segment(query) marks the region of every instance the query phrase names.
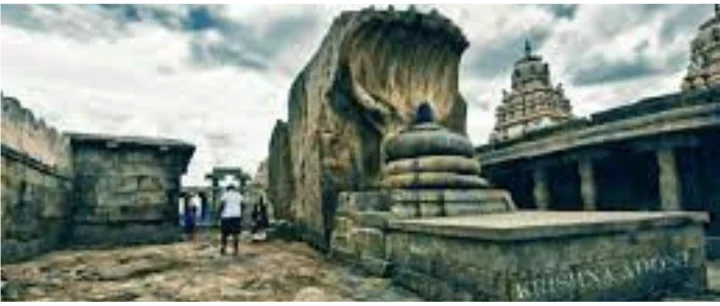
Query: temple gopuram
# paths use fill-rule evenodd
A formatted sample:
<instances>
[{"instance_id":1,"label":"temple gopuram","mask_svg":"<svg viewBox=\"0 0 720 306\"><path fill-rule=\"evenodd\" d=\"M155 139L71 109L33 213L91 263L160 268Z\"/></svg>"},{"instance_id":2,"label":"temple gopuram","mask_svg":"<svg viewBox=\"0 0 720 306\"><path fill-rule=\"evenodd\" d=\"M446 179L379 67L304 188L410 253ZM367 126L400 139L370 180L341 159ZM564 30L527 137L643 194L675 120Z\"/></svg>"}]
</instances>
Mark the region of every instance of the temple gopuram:
<instances>
[{"instance_id":1,"label":"temple gopuram","mask_svg":"<svg viewBox=\"0 0 720 306\"><path fill-rule=\"evenodd\" d=\"M714 16L700 26L699 33L692 43L690 65L679 92L641 99L637 102L592 114L587 118L568 119L552 126L531 130L519 122L513 131L508 119L509 109L519 109L515 91L507 97L498 109L498 123L489 143L476 148L476 156L482 161L482 175L498 187L509 190L519 209L613 211L626 210L649 211L704 211L709 213L711 222L705 227L708 257L716 258L720 255L720 189L720 123L720 9L716 4ZM517 63L513 78L513 90L517 86L516 81L523 78ZM558 106L556 110L566 110L564 119L569 117L569 106ZM541 112L535 111L534 115L523 115L527 117L539 117ZM524 105L526 113L530 103Z\"/></svg>"},{"instance_id":2,"label":"temple gopuram","mask_svg":"<svg viewBox=\"0 0 720 306\"><path fill-rule=\"evenodd\" d=\"M502 103L496 108L496 124L490 138L491 142L504 140L516 137L531 131L566 121L572 117L572 111L570 101L566 98L561 83L553 88L549 66L541 57L533 54L530 42L526 40L525 49L525 56L515 63L511 80L512 92L503 91Z\"/></svg>"},{"instance_id":3,"label":"temple gopuram","mask_svg":"<svg viewBox=\"0 0 720 306\"><path fill-rule=\"evenodd\" d=\"M701 25L698 34L691 44L691 58L686 77L683 80L681 87L683 91L706 88L720 84L720 5L715 4L715 16Z\"/></svg>"}]
</instances>

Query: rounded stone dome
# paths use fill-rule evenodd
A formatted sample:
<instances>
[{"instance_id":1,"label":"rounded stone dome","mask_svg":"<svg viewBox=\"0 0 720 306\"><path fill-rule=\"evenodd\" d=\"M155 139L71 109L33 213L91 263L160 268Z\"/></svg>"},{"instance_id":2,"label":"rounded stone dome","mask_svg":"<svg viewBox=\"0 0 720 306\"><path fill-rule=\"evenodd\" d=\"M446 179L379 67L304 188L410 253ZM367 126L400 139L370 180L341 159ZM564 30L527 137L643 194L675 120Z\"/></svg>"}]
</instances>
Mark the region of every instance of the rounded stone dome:
<instances>
[{"instance_id":1,"label":"rounded stone dome","mask_svg":"<svg viewBox=\"0 0 720 306\"><path fill-rule=\"evenodd\" d=\"M487 182L479 176L480 172L480 166L478 161L474 159L474 147L467 137L454 133L438 124L433 122L432 110L428 104L422 104L418 110L415 123L405 130L386 141L384 148L386 163L383 169L383 185L388 188L431 189L466 188L473 188L488 187Z\"/></svg>"},{"instance_id":2,"label":"rounded stone dome","mask_svg":"<svg viewBox=\"0 0 720 306\"><path fill-rule=\"evenodd\" d=\"M386 156L388 161L392 161L405 158L411 158L432 155L456 155L469 157L473 157L474 149L472 143L464 136L453 133L439 125L435 123L421 123L413 126L392 138L387 141L385 147Z\"/></svg>"}]
</instances>

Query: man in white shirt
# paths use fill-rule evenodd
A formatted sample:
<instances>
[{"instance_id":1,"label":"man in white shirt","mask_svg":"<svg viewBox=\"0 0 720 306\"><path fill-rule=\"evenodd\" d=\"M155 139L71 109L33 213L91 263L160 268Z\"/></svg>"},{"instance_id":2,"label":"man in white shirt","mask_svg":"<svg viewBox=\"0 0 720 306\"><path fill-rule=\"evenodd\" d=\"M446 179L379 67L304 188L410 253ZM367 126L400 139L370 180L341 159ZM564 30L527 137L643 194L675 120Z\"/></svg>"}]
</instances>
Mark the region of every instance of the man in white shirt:
<instances>
[{"instance_id":1,"label":"man in white shirt","mask_svg":"<svg viewBox=\"0 0 720 306\"><path fill-rule=\"evenodd\" d=\"M243 195L237 191L235 185L229 185L221 198L220 210L221 236L221 254L224 255L226 247L228 235L233 235L234 256L238 254L239 235L241 231L242 206L244 199Z\"/></svg>"}]
</instances>

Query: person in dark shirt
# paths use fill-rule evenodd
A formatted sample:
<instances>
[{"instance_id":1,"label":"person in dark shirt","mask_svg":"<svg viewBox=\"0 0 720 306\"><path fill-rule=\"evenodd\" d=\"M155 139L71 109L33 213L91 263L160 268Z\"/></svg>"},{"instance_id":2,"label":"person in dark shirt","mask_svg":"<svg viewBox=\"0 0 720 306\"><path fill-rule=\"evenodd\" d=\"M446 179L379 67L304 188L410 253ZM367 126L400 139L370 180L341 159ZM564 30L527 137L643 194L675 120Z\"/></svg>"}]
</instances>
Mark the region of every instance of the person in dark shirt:
<instances>
[{"instance_id":1,"label":"person in dark shirt","mask_svg":"<svg viewBox=\"0 0 720 306\"><path fill-rule=\"evenodd\" d=\"M263 197L260 197L252 212L253 228L253 240L255 241L266 240L266 231L269 226L269 222L268 218L267 207L264 201Z\"/></svg>"},{"instance_id":2,"label":"person in dark shirt","mask_svg":"<svg viewBox=\"0 0 720 306\"><path fill-rule=\"evenodd\" d=\"M197 207L192 203L188 203L184 212L184 228L186 236L187 241L193 241L196 227L196 223Z\"/></svg>"}]
</instances>

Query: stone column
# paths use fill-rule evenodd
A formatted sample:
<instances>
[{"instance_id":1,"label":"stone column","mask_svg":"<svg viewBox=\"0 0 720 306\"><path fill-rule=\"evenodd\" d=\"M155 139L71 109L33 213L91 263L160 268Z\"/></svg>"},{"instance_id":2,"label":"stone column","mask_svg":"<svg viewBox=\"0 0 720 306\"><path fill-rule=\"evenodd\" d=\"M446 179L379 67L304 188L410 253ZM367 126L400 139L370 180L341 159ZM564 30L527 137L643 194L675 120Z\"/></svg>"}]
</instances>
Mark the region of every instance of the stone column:
<instances>
[{"instance_id":1,"label":"stone column","mask_svg":"<svg viewBox=\"0 0 720 306\"><path fill-rule=\"evenodd\" d=\"M588 159L583 159L578 161L578 169L580 180L581 195L583 203L583 209L587 211L593 211L597 209L597 200L596 185L594 175L594 171L592 161Z\"/></svg>"},{"instance_id":2,"label":"stone column","mask_svg":"<svg viewBox=\"0 0 720 306\"><path fill-rule=\"evenodd\" d=\"M675 155L672 148L661 148L656 151L659 172L658 173L659 190L660 196L661 209L667 211L672 211L681 210L680 199L681 192L680 185L680 181L678 175Z\"/></svg>"},{"instance_id":3,"label":"stone column","mask_svg":"<svg viewBox=\"0 0 720 306\"><path fill-rule=\"evenodd\" d=\"M210 213L213 214L217 212L219 207L219 202L218 204L219 198L219 181L217 177L212 175L211 180L212 184L211 185L211 198Z\"/></svg>"},{"instance_id":4,"label":"stone column","mask_svg":"<svg viewBox=\"0 0 720 306\"><path fill-rule=\"evenodd\" d=\"M533 192L536 206L538 210L547 210L549 206L549 188L547 178L547 173L546 169L542 167L537 167L539 168L535 168L533 173L534 185Z\"/></svg>"}]
</instances>

